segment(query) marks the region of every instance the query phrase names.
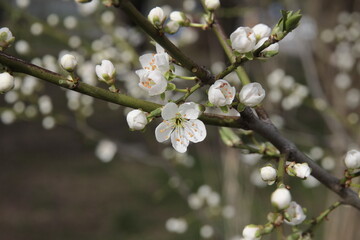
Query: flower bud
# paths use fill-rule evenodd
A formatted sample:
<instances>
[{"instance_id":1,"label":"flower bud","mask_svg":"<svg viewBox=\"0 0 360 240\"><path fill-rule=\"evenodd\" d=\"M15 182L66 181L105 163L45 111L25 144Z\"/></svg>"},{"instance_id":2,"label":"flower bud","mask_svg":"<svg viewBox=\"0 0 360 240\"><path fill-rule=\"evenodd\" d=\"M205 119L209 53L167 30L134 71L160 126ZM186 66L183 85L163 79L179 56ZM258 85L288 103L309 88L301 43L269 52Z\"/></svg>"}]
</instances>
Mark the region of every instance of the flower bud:
<instances>
[{"instance_id":1,"label":"flower bud","mask_svg":"<svg viewBox=\"0 0 360 240\"><path fill-rule=\"evenodd\" d=\"M266 38L270 36L271 32L271 28L266 25L261 23L262 24L259 24L255 25L252 29L255 34L257 40L264 38Z\"/></svg>"},{"instance_id":2,"label":"flower bud","mask_svg":"<svg viewBox=\"0 0 360 240\"><path fill-rule=\"evenodd\" d=\"M166 17L161 7L155 7L150 11L148 15L148 19L154 26L159 27L163 24L166 18Z\"/></svg>"},{"instance_id":3,"label":"flower bud","mask_svg":"<svg viewBox=\"0 0 360 240\"><path fill-rule=\"evenodd\" d=\"M75 68L77 65L77 61L75 57L73 55L69 54L65 54L65 55L61 57L60 62L62 68L69 72L73 72Z\"/></svg>"},{"instance_id":4,"label":"flower bud","mask_svg":"<svg viewBox=\"0 0 360 240\"><path fill-rule=\"evenodd\" d=\"M271 166L265 166L260 169L260 173L262 180L268 183L268 185L272 185L275 181L277 177L277 170Z\"/></svg>"},{"instance_id":5,"label":"flower bud","mask_svg":"<svg viewBox=\"0 0 360 240\"><path fill-rule=\"evenodd\" d=\"M140 110L131 110L127 115L127 122L131 130L142 130L147 124L148 123L147 118L145 112L144 112Z\"/></svg>"},{"instance_id":6,"label":"flower bud","mask_svg":"<svg viewBox=\"0 0 360 240\"><path fill-rule=\"evenodd\" d=\"M306 216L303 211L302 207L298 204L296 202L292 201L287 209L285 209L285 223L286 223L292 226L300 224L306 219Z\"/></svg>"},{"instance_id":7,"label":"flower bud","mask_svg":"<svg viewBox=\"0 0 360 240\"><path fill-rule=\"evenodd\" d=\"M169 20L165 26L165 32L170 33L168 34L173 34L177 32L179 30L180 26L180 24L178 22L174 21L171 20L170 22Z\"/></svg>"},{"instance_id":8,"label":"flower bud","mask_svg":"<svg viewBox=\"0 0 360 240\"><path fill-rule=\"evenodd\" d=\"M99 79L106 82L113 80L115 76L115 72L116 73L114 65L108 60L102 60L101 65L96 65L95 70L96 73Z\"/></svg>"},{"instance_id":9,"label":"flower bud","mask_svg":"<svg viewBox=\"0 0 360 240\"><path fill-rule=\"evenodd\" d=\"M256 225L251 224L244 227L242 234L244 238L244 240L258 240L262 237L256 237L260 230L260 227Z\"/></svg>"},{"instance_id":10,"label":"flower bud","mask_svg":"<svg viewBox=\"0 0 360 240\"><path fill-rule=\"evenodd\" d=\"M0 51L4 50L5 49L13 43L15 39L12 34L10 30L7 28L5 27L0 29Z\"/></svg>"},{"instance_id":11,"label":"flower bud","mask_svg":"<svg viewBox=\"0 0 360 240\"><path fill-rule=\"evenodd\" d=\"M170 13L170 18L171 20L176 22L180 24L181 25L188 21L189 21L185 14L182 12L178 11L174 11Z\"/></svg>"},{"instance_id":12,"label":"flower bud","mask_svg":"<svg viewBox=\"0 0 360 240\"><path fill-rule=\"evenodd\" d=\"M220 1L218 0L205 0L204 3L206 8L211 11L216 10L220 5Z\"/></svg>"},{"instance_id":13,"label":"flower bud","mask_svg":"<svg viewBox=\"0 0 360 240\"><path fill-rule=\"evenodd\" d=\"M233 49L240 53L246 53L251 51L254 49L256 42L256 37L254 32L251 28L247 27L238 27L230 36L231 44Z\"/></svg>"},{"instance_id":14,"label":"flower bud","mask_svg":"<svg viewBox=\"0 0 360 240\"><path fill-rule=\"evenodd\" d=\"M259 83L253 82L255 83L250 83L244 86L241 90L239 94L240 102L247 106L252 107L256 106L256 105L260 104L265 97L265 91Z\"/></svg>"},{"instance_id":15,"label":"flower bud","mask_svg":"<svg viewBox=\"0 0 360 240\"><path fill-rule=\"evenodd\" d=\"M355 169L360 168L360 151L356 150L351 150L349 151L348 151L345 157L345 159L344 161L347 168L350 168Z\"/></svg>"},{"instance_id":16,"label":"flower bud","mask_svg":"<svg viewBox=\"0 0 360 240\"><path fill-rule=\"evenodd\" d=\"M7 92L14 88L14 77L7 72L5 72L0 74L0 94L6 93Z\"/></svg>"},{"instance_id":17,"label":"flower bud","mask_svg":"<svg viewBox=\"0 0 360 240\"><path fill-rule=\"evenodd\" d=\"M272 193L271 198L271 202L276 208L280 210L284 209L288 207L291 201L291 195L288 189L284 188L278 188Z\"/></svg>"},{"instance_id":18,"label":"flower bud","mask_svg":"<svg viewBox=\"0 0 360 240\"><path fill-rule=\"evenodd\" d=\"M215 106L223 106L231 104L235 96L236 89L229 84L226 80L220 79L210 86L208 93L209 102Z\"/></svg>"},{"instance_id":19,"label":"flower bud","mask_svg":"<svg viewBox=\"0 0 360 240\"><path fill-rule=\"evenodd\" d=\"M291 176L295 176L300 178L305 179L311 174L311 169L308 165L307 163L299 163L291 162L286 168L286 172Z\"/></svg>"}]
</instances>

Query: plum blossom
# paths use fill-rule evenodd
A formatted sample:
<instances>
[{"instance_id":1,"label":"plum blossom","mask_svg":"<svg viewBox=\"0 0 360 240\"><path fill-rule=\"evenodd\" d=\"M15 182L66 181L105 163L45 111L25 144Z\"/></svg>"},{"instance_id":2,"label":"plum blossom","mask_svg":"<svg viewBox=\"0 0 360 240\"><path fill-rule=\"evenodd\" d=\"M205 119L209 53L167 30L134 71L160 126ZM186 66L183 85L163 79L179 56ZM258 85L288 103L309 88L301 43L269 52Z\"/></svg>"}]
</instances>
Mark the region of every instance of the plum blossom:
<instances>
[{"instance_id":1,"label":"plum blossom","mask_svg":"<svg viewBox=\"0 0 360 240\"><path fill-rule=\"evenodd\" d=\"M148 92L149 95L152 96L158 95L162 93L166 90L167 86L167 81L163 75L159 70L149 71L142 69L141 70L137 70L135 73L140 77L139 87Z\"/></svg>"},{"instance_id":2,"label":"plum blossom","mask_svg":"<svg viewBox=\"0 0 360 240\"><path fill-rule=\"evenodd\" d=\"M5 72L0 74L0 94L8 92L14 88L14 77L7 72Z\"/></svg>"},{"instance_id":3,"label":"plum blossom","mask_svg":"<svg viewBox=\"0 0 360 240\"><path fill-rule=\"evenodd\" d=\"M2 27L4 28L0 28L0 51L4 50L5 49L9 46L15 41L15 36L14 38L11 32L7 27Z\"/></svg>"},{"instance_id":4,"label":"plum blossom","mask_svg":"<svg viewBox=\"0 0 360 240\"><path fill-rule=\"evenodd\" d=\"M260 227L256 225L251 224L244 227L242 234L243 236L243 240L258 240L262 237L256 237L257 233L260 231Z\"/></svg>"},{"instance_id":5,"label":"plum blossom","mask_svg":"<svg viewBox=\"0 0 360 240\"><path fill-rule=\"evenodd\" d=\"M158 142L163 142L170 139L173 147L177 152L183 153L187 151L187 148L190 142L198 143L204 140L206 136L206 130L205 126L203 122L197 119L201 112L197 104L190 102L182 104L179 106L172 102L165 105L162 111L161 115L164 120L159 124L155 130L155 135Z\"/></svg>"},{"instance_id":6,"label":"plum blossom","mask_svg":"<svg viewBox=\"0 0 360 240\"><path fill-rule=\"evenodd\" d=\"M238 52L241 53L245 53L249 52L253 50L256 44L256 37L254 32L251 28L247 27L238 27L230 36L231 44L233 49Z\"/></svg>"},{"instance_id":7,"label":"plum blossom","mask_svg":"<svg viewBox=\"0 0 360 240\"><path fill-rule=\"evenodd\" d=\"M215 106L223 106L231 104L235 96L236 89L229 84L226 80L220 79L219 78L209 89L208 94L209 102Z\"/></svg>"},{"instance_id":8,"label":"plum blossom","mask_svg":"<svg viewBox=\"0 0 360 240\"><path fill-rule=\"evenodd\" d=\"M360 151L356 150L351 150L349 151L348 151L345 157L345 164L347 168L354 169L360 168Z\"/></svg>"},{"instance_id":9,"label":"plum blossom","mask_svg":"<svg viewBox=\"0 0 360 240\"><path fill-rule=\"evenodd\" d=\"M267 182L268 185L272 185L275 181L277 177L277 171L274 167L270 166L265 166L260 169L260 174L263 181Z\"/></svg>"},{"instance_id":10,"label":"plum blossom","mask_svg":"<svg viewBox=\"0 0 360 240\"><path fill-rule=\"evenodd\" d=\"M286 168L286 172L291 176L295 176L300 178L305 179L311 174L311 169L308 165L307 163L299 163L291 162Z\"/></svg>"},{"instance_id":11,"label":"plum blossom","mask_svg":"<svg viewBox=\"0 0 360 240\"><path fill-rule=\"evenodd\" d=\"M96 65L95 70L96 74L101 81L107 82L113 79L115 76L116 71L114 66L111 61L107 60L102 60L101 65Z\"/></svg>"},{"instance_id":12,"label":"plum blossom","mask_svg":"<svg viewBox=\"0 0 360 240\"><path fill-rule=\"evenodd\" d=\"M144 70L151 71L158 70L162 73L164 74L168 71L170 70L169 57L169 56L162 47L158 44L156 44L156 54L150 53L145 54L139 57L139 60L141 65Z\"/></svg>"},{"instance_id":13,"label":"plum blossom","mask_svg":"<svg viewBox=\"0 0 360 240\"><path fill-rule=\"evenodd\" d=\"M291 195L288 189L284 188L278 188L272 193L271 198L271 202L277 209L281 210L286 208L290 205L291 199Z\"/></svg>"},{"instance_id":14,"label":"plum blossom","mask_svg":"<svg viewBox=\"0 0 360 240\"><path fill-rule=\"evenodd\" d=\"M269 37L271 33L271 28L264 24L260 23L260 24L255 25L252 29L255 34L255 35L258 40L260 39Z\"/></svg>"},{"instance_id":15,"label":"plum blossom","mask_svg":"<svg viewBox=\"0 0 360 240\"><path fill-rule=\"evenodd\" d=\"M216 9L220 6L220 1L218 0L205 0L204 2L205 6L207 9L212 11Z\"/></svg>"},{"instance_id":16,"label":"plum blossom","mask_svg":"<svg viewBox=\"0 0 360 240\"><path fill-rule=\"evenodd\" d=\"M285 209L285 223L286 223L293 226L296 225L301 224L306 218L306 216L303 211L302 207L298 204L296 202L292 201L287 209Z\"/></svg>"},{"instance_id":17,"label":"plum blossom","mask_svg":"<svg viewBox=\"0 0 360 240\"><path fill-rule=\"evenodd\" d=\"M265 91L259 83L253 82L255 83L250 83L244 86L241 90L239 94L240 102L247 106L252 107L256 106L256 105L260 104L265 97Z\"/></svg>"},{"instance_id":18,"label":"plum blossom","mask_svg":"<svg viewBox=\"0 0 360 240\"><path fill-rule=\"evenodd\" d=\"M148 122L147 120L146 113L138 109L130 111L127 115L127 122L131 130L142 130L146 126Z\"/></svg>"},{"instance_id":19,"label":"plum blossom","mask_svg":"<svg viewBox=\"0 0 360 240\"><path fill-rule=\"evenodd\" d=\"M73 72L76 66L77 66L77 62L76 57L70 54L66 54L62 56L60 60L60 64L62 68L69 72Z\"/></svg>"},{"instance_id":20,"label":"plum blossom","mask_svg":"<svg viewBox=\"0 0 360 240\"><path fill-rule=\"evenodd\" d=\"M150 11L148 15L148 19L153 25L157 26L161 26L164 22L166 18L166 14L165 16L163 9L159 7L155 7Z\"/></svg>"}]
</instances>

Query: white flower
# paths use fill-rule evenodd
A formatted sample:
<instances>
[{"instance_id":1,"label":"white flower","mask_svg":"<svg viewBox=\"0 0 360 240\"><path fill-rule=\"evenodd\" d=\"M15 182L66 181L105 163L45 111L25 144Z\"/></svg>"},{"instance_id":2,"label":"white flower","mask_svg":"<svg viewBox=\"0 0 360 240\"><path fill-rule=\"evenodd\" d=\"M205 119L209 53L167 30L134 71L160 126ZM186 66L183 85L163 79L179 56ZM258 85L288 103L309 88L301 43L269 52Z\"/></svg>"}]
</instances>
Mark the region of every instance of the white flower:
<instances>
[{"instance_id":1,"label":"white flower","mask_svg":"<svg viewBox=\"0 0 360 240\"><path fill-rule=\"evenodd\" d=\"M212 227L209 225L205 225L201 227L200 230L200 235L201 237L206 239L210 238L214 235L214 231L213 227Z\"/></svg>"},{"instance_id":2,"label":"white flower","mask_svg":"<svg viewBox=\"0 0 360 240\"><path fill-rule=\"evenodd\" d=\"M143 111L137 109L129 112L126 119L130 129L135 130L142 130L147 124L148 123L146 115Z\"/></svg>"},{"instance_id":3,"label":"white flower","mask_svg":"<svg viewBox=\"0 0 360 240\"><path fill-rule=\"evenodd\" d=\"M162 93L166 90L167 86L167 81L163 75L159 70L149 71L141 69L142 70L138 70L135 72L139 77L140 78L139 87L147 91L150 96L153 96L158 95Z\"/></svg>"},{"instance_id":4,"label":"white flower","mask_svg":"<svg viewBox=\"0 0 360 240\"><path fill-rule=\"evenodd\" d=\"M114 157L117 151L117 146L113 141L106 139L102 139L98 144L95 151L95 155L103 162L110 162Z\"/></svg>"},{"instance_id":5,"label":"white flower","mask_svg":"<svg viewBox=\"0 0 360 240\"><path fill-rule=\"evenodd\" d=\"M182 218L171 218L167 220L165 225L166 229L170 232L172 232L180 234L186 232L186 231L188 227L186 220Z\"/></svg>"},{"instance_id":6,"label":"white flower","mask_svg":"<svg viewBox=\"0 0 360 240\"><path fill-rule=\"evenodd\" d=\"M289 191L285 188L278 188L272 193L271 198L271 202L274 206L280 210L284 209L288 207L291 201L291 195Z\"/></svg>"},{"instance_id":7,"label":"white flower","mask_svg":"<svg viewBox=\"0 0 360 240\"><path fill-rule=\"evenodd\" d=\"M241 90L239 94L240 102L247 106L252 107L253 107L261 103L265 96L265 91L259 83L253 82L255 83L250 83L244 86Z\"/></svg>"},{"instance_id":8,"label":"white flower","mask_svg":"<svg viewBox=\"0 0 360 240\"><path fill-rule=\"evenodd\" d=\"M96 73L99 79L106 82L113 79L116 73L114 65L108 60L102 60L101 65L96 65L95 70Z\"/></svg>"},{"instance_id":9,"label":"white flower","mask_svg":"<svg viewBox=\"0 0 360 240\"><path fill-rule=\"evenodd\" d=\"M246 228L244 228L242 233L244 240L258 240L262 237L256 237L256 236L260 229L259 226L251 224L246 226L244 227Z\"/></svg>"},{"instance_id":10,"label":"white flower","mask_svg":"<svg viewBox=\"0 0 360 240\"><path fill-rule=\"evenodd\" d=\"M70 72L74 71L74 70L77 65L77 61L76 59L73 55L69 54L66 54L62 56L60 60L61 67L67 71Z\"/></svg>"},{"instance_id":11,"label":"white flower","mask_svg":"<svg viewBox=\"0 0 360 240\"><path fill-rule=\"evenodd\" d=\"M186 15L182 12L178 11L174 11L170 13L170 18L171 20L179 23L179 24L183 24L186 20L187 22L187 18Z\"/></svg>"},{"instance_id":12,"label":"white flower","mask_svg":"<svg viewBox=\"0 0 360 240\"><path fill-rule=\"evenodd\" d=\"M169 60L169 56L162 47L158 44L156 44L156 49L157 53L155 54L150 53L140 56L139 59L141 65L144 70L150 71L159 70L162 74L166 73L170 69Z\"/></svg>"},{"instance_id":13,"label":"white flower","mask_svg":"<svg viewBox=\"0 0 360 240\"><path fill-rule=\"evenodd\" d=\"M279 45L278 43L274 43L272 44L266 48L261 51L262 53L272 51L276 52L279 51ZM261 47L268 39L268 37L266 37L261 39L260 39L256 45L255 44L254 50L255 50Z\"/></svg>"},{"instance_id":14,"label":"white flower","mask_svg":"<svg viewBox=\"0 0 360 240\"><path fill-rule=\"evenodd\" d=\"M260 169L260 173L262 180L268 183L268 185L272 185L275 181L277 176L277 170L271 166L265 166Z\"/></svg>"},{"instance_id":15,"label":"white flower","mask_svg":"<svg viewBox=\"0 0 360 240\"><path fill-rule=\"evenodd\" d=\"M235 96L236 89L229 84L226 80L220 79L210 86L208 93L208 98L210 103L216 106L223 106L231 104Z\"/></svg>"},{"instance_id":16,"label":"white flower","mask_svg":"<svg viewBox=\"0 0 360 240\"><path fill-rule=\"evenodd\" d=\"M220 1L218 0L206 0L204 1L205 7L209 10L213 10L217 9L220 5Z\"/></svg>"},{"instance_id":17,"label":"white flower","mask_svg":"<svg viewBox=\"0 0 360 240\"><path fill-rule=\"evenodd\" d=\"M163 122L159 124L155 131L156 138L158 142L163 142L171 138L171 143L175 150L182 153L186 152L190 141L195 143L200 142L204 140L206 136L206 130L205 126L203 122L197 119L201 113L199 109L198 105L192 102L184 103L178 107L175 103L170 102L166 104L162 111L161 115L164 120Z\"/></svg>"},{"instance_id":18,"label":"white flower","mask_svg":"<svg viewBox=\"0 0 360 240\"><path fill-rule=\"evenodd\" d=\"M180 26L180 24L178 22L174 21L171 20L170 22L169 20L165 26L165 31L170 34L174 34L175 33L179 30Z\"/></svg>"},{"instance_id":19,"label":"white flower","mask_svg":"<svg viewBox=\"0 0 360 240\"><path fill-rule=\"evenodd\" d=\"M13 36L11 32L8 28L4 27L0 29L0 51L4 50L6 48L13 42L14 42L15 38Z\"/></svg>"},{"instance_id":20,"label":"white flower","mask_svg":"<svg viewBox=\"0 0 360 240\"><path fill-rule=\"evenodd\" d=\"M166 17L163 10L159 7L155 7L150 11L148 15L148 19L153 25L157 26L161 26L165 20L166 18Z\"/></svg>"},{"instance_id":21,"label":"white flower","mask_svg":"<svg viewBox=\"0 0 360 240\"><path fill-rule=\"evenodd\" d=\"M5 72L0 74L0 94L2 94L8 92L12 89L14 88L14 77L7 72Z\"/></svg>"},{"instance_id":22,"label":"white flower","mask_svg":"<svg viewBox=\"0 0 360 240\"><path fill-rule=\"evenodd\" d=\"M307 163L299 163L291 162L286 168L286 172L291 176L295 176L300 178L305 179L311 174L311 169L308 165Z\"/></svg>"},{"instance_id":23,"label":"white flower","mask_svg":"<svg viewBox=\"0 0 360 240\"><path fill-rule=\"evenodd\" d=\"M251 28L247 27L238 27L230 36L231 44L233 49L240 53L244 53L252 51L254 49L256 42L256 37L254 32Z\"/></svg>"},{"instance_id":24,"label":"white flower","mask_svg":"<svg viewBox=\"0 0 360 240\"><path fill-rule=\"evenodd\" d=\"M255 25L252 29L255 34L255 35L258 40L264 38L269 37L271 33L271 28L264 24L260 23L260 24Z\"/></svg>"},{"instance_id":25,"label":"white flower","mask_svg":"<svg viewBox=\"0 0 360 240\"><path fill-rule=\"evenodd\" d=\"M349 151L348 151L345 157L345 159L344 161L347 168L354 168L352 169L360 168L360 151L356 150L351 150Z\"/></svg>"},{"instance_id":26,"label":"white flower","mask_svg":"<svg viewBox=\"0 0 360 240\"><path fill-rule=\"evenodd\" d=\"M285 209L285 223L286 223L293 226L296 225L301 224L306 218L306 216L303 211L302 207L298 204L296 202L292 201L287 209Z\"/></svg>"}]
</instances>

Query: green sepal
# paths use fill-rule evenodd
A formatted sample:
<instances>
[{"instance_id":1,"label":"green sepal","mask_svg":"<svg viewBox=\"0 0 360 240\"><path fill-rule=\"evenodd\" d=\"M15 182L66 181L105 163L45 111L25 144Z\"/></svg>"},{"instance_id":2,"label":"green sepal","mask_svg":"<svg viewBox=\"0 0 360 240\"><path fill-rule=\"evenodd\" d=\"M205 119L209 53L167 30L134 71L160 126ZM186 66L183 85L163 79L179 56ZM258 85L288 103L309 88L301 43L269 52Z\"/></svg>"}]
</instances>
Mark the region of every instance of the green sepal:
<instances>
[{"instance_id":1,"label":"green sepal","mask_svg":"<svg viewBox=\"0 0 360 240\"><path fill-rule=\"evenodd\" d=\"M227 106L220 106L222 107L218 107L220 108L222 112L227 113L228 113L229 110Z\"/></svg>"},{"instance_id":2,"label":"green sepal","mask_svg":"<svg viewBox=\"0 0 360 240\"><path fill-rule=\"evenodd\" d=\"M210 107L214 107L216 106L208 101L205 105L205 106Z\"/></svg>"},{"instance_id":3,"label":"green sepal","mask_svg":"<svg viewBox=\"0 0 360 240\"><path fill-rule=\"evenodd\" d=\"M160 97L163 101L165 98L165 93L164 91L161 95L160 93Z\"/></svg>"},{"instance_id":4,"label":"green sepal","mask_svg":"<svg viewBox=\"0 0 360 240\"><path fill-rule=\"evenodd\" d=\"M168 83L167 86L166 91L172 91L176 89L176 85L172 83Z\"/></svg>"},{"instance_id":5,"label":"green sepal","mask_svg":"<svg viewBox=\"0 0 360 240\"><path fill-rule=\"evenodd\" d=\"M239 103L237 107L238 112L240 112L240 113L244 111L246 106L244 104L240 103Z\"/></svg>"},{"instance_id":6,"label":"green sepal","mask_svg":"<svg viewBox=\"0 0 360 240\"><path fill-rule=\"evenodd\" d=\"M175 77L175 75L171 72L173 71L167 71L164 75L165 78L169 81L173 80Z\"/></svg>"},{"instance_id":7,"label":"green sepal","mask_svg":"<svg viewBox=\"0 0 360 240\"><path fill-rule=\"evenodd\" d=\"M269 58L277 55L278 53L278 51L266 51L261 53L261 57L265 58Z\"/></svg>"},{"instance_id":8,"label":"green sepal","mask_svg":"<svg viewBox=\"0 0 360 240\"><path fill-rule=\"evenodd\" d=\"M254 58L253 52L251 51L246 53L245 52L245 57L249 60L253 60Z\"/></svg>"}]
</instances>

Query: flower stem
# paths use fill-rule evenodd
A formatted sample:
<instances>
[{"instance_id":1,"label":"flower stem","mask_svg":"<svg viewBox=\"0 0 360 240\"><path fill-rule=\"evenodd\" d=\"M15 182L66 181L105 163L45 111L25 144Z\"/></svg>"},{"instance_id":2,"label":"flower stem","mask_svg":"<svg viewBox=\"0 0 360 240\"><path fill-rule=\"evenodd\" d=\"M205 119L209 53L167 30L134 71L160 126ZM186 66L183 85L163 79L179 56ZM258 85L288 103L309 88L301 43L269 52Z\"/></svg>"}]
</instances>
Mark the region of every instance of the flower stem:
<instances>
[{"instance_id":1,"label":"flower stem","mask_svg":"<svg viewBox=\"0 0 360 240\"><path fill-rule=\"evenodd\" d=\"M179 104L180 103L184 101L193 93L200 88L201 88L202 84L201 83L197 83L197 84L190 88L184 96L175 101L175 103Z\"/></svg>"},{"instance_id":2,"label":"flower stem","mask_svg":"<svg viewBox=\"0 0 360 240\"><path fill-rule=\"evenodd\" d=\"M195 77L186 76L182 76L173 74L175 75L172 75L176 78L179 78L185 80L197 80L198 78L194 76Z\"/></svg>"},{"instance_id":3,"label":"flower stem","mask_svg":"<svg viewBox=\"0 0 360 240\"><path fill-rule=\"evenodd\" d=\"M195 23L189 23L190 28L191 27L193 27L205 29L209 26L207 24Z\"/></svg>"},{"instance_id":4,"label":"flower stem","mask_svg":"<svg viewBox=\"0 0 360 240\"><path fill-rule=\"evenodd\" d=\"M284 184L283 180L285 172L285 165L287 157L286 155L282 154L279 159L278 168L277 182L277 186L278 188L283 186Z\"/></svg>"}]
</instances>

